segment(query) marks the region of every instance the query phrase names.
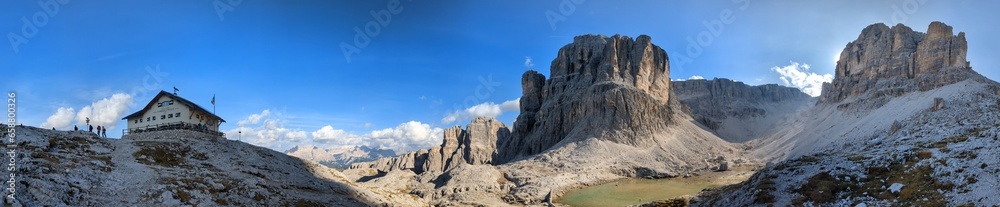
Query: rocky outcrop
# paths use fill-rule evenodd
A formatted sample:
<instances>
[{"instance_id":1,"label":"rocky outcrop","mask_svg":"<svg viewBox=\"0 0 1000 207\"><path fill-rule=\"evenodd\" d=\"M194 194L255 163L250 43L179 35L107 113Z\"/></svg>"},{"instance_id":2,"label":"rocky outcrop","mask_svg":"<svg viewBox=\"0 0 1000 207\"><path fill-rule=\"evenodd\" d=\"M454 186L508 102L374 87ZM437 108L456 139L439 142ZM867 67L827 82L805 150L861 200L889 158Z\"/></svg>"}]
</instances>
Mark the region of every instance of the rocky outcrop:
<instances>
[{"instance_id":1,"label":"rocky outcrop","mask_svg":"<svg viewBox=\"0 0 1000 207\"><path fill-rule=\"evenodd\" d=\"M871 25L864 29L857 39L849 43L843 51L837 64L833 84L825 85L819 103L837 103L846 100L865 100L861 107L878 107L885 103L884 98L899 96L912 91L925 91L965 80L977 75L971 68L966 56L968 47L963 31L954 36L952 27L940 22L931 22L926 33L916 32L900 23L891 28L881 23Z\"/></svg>"},{"instance_id":2,"label":"rocky outcrop","mask_svg":"<svg viewBox=\"0 0 1000 207\"><path fill-rule=\"evenodd\" d=\"M422 172L421 166L424 166L429 154L427 150L419 150L415 152L411 152L394 157L389 157L377 159L369 162L360 162L351 164L349 169L369 168L378 170L383 172L387 172L395 170L412 170L416 172Z\"/></svg>"},{"instance_id":3,"label":"rocky outcrop","mask_svg":"<svg viewBox=\"0 0 1000 207\"><path fill-rule=\"evenodd\" d=\"M666 52L658 46L652 44L649 36L642 35L634 39L617 35L611 37L595 35L576 36L573 42L561 48L556 59L552 62L549 79L534 71L527 71L522 77L523 94L520 107L521 113L514 124L513 139L503 144L500 153L501 162L505 162L544 151L566 140L572 141L593 137L633 146L651 144L653 132L665 128L669 121L670 110L667 104L670 100L669 62Z\"/></svg>"},{"instance_id":4,"label":"rocky outcrop","mask_svg":"<svg viewBox=\"0 0 1000 207\"><path fill-rule=\"evenodd\" d=\"M464 153L463 157L466 163L474 165L491 164L498 158L498 152L497 143L506 142L510 136L511 132L504 124L497 120L492 118L479 117L473 120L471 124L467 126L465 131L467 136L463 136L460 141L462 145L459 150Z\"/></svg>"},{"instance_id":5,"label":"rocky outcrop","mask_svg":"<svg viewBox=\"0 0 1000 207\"><path fill-rule=\"evenodd\" d=\"M944 99L942 98L935 98L934 101L932 109L932 111L937 111L945 107Z\"/></svg>"},{"instance_id":6,"label":"rocky outcrop","mask_svg":"<svg viewBox=\"0 0 1000 207\"><path fill-rule=\"evenodd\" d=\"M368 168L386 172L397 170L410 170L416 173L431 172L443 172L463 164L492 164L497 156L497 143L506 142L511 133L509 129L502 123L493 118L480 117L475 119L464 129L458 126L444 130L443 143L428 150L421 150L394 157L379 159L371 162L357 163L351 165L350 169L361 169Z\"/></svg>"},{"instance_id":7,"label":"rocky outcrop","mask_svg":"<svg viewBox=\"0 0 1000 207\"><path fill-rule=\"evenodd\" d=\"M423 184L429 186L414 189L413 193L419 196L433 200L444 200L435 206L504 206L505 204L497 195L506 193L511 188L515 186L504 178L504 174L494 167L489 165L471 165L463 163L435 177L430 182Z\"/></svg>"},{"instance_id":8,"label":"rocky outcrop","mask_svg":"<svg viewBox=\"0 0 1000 207\"><path fill-rule=\"evenodd\" d=\"M771 84L756 86L750 86L741 82L718 78L711 80L698 80L676 81L672 82L672 88L676 98L690 109L691 114L696 121L712 130L725 140L732 142L743 142L753 138L757 135L773 128L774 120L802 108L812 105L813 98L798 89Z\"/></svg>"},{"instance_id":9,"label":"rocky outcrop","mask_svg":"<svg viewBox=\"0 0 1000 207\"><path fill-rule=\"evenodd\" d=\"M900 130L902 126L900 122L897 120L895 121L893 121L893 122L890 129L890 135L894 134Z\"/></svg>"}]
</instances>

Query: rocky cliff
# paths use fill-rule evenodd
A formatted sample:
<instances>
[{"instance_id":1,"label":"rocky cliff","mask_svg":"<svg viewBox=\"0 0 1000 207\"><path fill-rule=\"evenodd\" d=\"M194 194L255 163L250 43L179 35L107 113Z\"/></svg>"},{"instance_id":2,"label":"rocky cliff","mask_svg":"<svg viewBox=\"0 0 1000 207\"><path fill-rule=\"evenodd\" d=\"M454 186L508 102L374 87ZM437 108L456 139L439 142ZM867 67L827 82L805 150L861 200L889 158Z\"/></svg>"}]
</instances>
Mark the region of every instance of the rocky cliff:
<instances>
[{"instance_id":1,"label":"rocky cliff","mask_svg":"<svg viewBox=\"0 0 1000 207\"><path fill-rule=\"evenodd\" d=\"M592 137L634 146L651 144L653 132L666 128L671 111L667 105L670 100L670 86L668 57L665 51L652 43L649 36L642 35L633 40L629 37L616 35L611 37L594 35L575 36L574 42L561 48L556 59L552 61L549 80L536 71L527 71L522 77L522 96L520 104L521 113L514 124L513 139L503 144L500 154L502 162L542 152L565 140L574 141Z\"/></svg>"},{"instance_id":2,"label":"rocky cliff","mask_svg":"<svg viewBox=\"0 0 1000 207\"><path fill-rule=\"evenodd\" d=\"M676 81L672 82L672 87L676 98L690 108L692 115L696 121L712 130L723 139L732 142L741 142L753 139L776 127L777 123L798 111L804 109L813 104L815 99L795 88L781 86L774 84L755 86L750 86L740 82L722 78L710 80L698 80Z\"/></svg>"},{"instance_id":3,"label":"rocky cliff","mask_svg":"<svg viewBox=\"0 0 1000 207\"><path fill-rule=\"evenodd\" d=\"M963 31L954 36L952 27L940 22L932 22L925 33L917 32L906 26L899 24L890 28L884 24L873 24L864 29L857 39L847 44L837 63L834 82L825 85L819 103L836 103L844 101L863 100L854 106L847 104L841 108L867 108L878 107L885 103L887 97L899 96L912 91L925 91L961 81L975 76L966 58L968 46Z\"/></svg>"},{"instance_id":4,"label":"rocky cliff","mask_svg":"<svg viewBox=\"0 0 1000 207\"><path fill-rule=\"evenodd\" d=\"M395 157L383 158L371 162L353 163L349 169L357 169L370 168L385 172L396 170L410 170L418 174L429 171L436 172L443 172L456 167L461 164L492 164L497 156L497 144L506 141L510 135L510 130L502 123L492 118L480 117L475 119L464 129L458 126L444 130L443 143L428 150L420 150Z\"/></svg>"}]
</instances>

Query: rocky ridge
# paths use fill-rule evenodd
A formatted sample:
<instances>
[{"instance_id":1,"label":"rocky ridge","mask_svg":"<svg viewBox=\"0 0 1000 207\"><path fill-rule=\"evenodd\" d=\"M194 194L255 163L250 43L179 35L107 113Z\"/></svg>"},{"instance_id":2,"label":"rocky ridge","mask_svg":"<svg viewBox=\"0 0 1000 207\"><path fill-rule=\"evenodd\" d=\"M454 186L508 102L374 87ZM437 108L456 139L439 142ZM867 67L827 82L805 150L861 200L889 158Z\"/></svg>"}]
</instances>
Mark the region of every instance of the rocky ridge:
<instances>
[{"instance_id":1,"label":"rocky ridge","mask_svg":"<svg viewBox=\"0 0 1000 207\"><path fill-rule=\"evenodd\" d=\"M690 109L692 115L696 121L712 130L722 139L732 142L742 142L758 138L776 127L779 122L814 104L815 99L795 88L781 86L773 84L750 86L740 82L722 78L718 78L710 80L696 80L676 81L672 82L673 91L677 98Z\"/></svg>"}]
</instances>

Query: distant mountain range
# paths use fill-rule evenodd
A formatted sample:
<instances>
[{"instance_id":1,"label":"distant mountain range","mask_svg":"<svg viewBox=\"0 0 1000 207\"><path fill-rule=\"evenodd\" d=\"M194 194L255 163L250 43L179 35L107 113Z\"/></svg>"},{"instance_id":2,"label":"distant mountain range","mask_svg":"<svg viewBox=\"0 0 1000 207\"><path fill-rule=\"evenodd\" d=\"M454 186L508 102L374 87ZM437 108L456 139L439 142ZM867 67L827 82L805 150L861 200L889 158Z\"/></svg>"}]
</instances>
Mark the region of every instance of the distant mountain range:
<instances>
[{"instance_id":1,"label":"distant mountain range","mask_svg":"<svg viewBox=\"0 0 1000 207\"><path fill-rule=\"evenodd\" d=\"M345 169L353 163L360 162L369 162L380 158L396 156L396 153L390 149L375 149L365 146L351 146L339 148L321 148L314 146L305 145L301 146L295 146L283 153L296 157L316 162L335 169L341 170Z\"/></svg>"}]
</instances>

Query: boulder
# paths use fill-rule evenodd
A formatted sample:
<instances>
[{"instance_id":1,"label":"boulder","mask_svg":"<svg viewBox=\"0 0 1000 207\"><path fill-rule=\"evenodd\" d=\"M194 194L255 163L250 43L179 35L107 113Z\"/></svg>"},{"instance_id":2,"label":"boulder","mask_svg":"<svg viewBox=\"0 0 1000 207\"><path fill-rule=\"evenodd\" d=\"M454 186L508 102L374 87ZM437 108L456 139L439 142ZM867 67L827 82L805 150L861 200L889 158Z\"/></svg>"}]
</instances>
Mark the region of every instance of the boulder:
<instances>
[{"instance_id":1,"label":"boulder","mask_svg":"<svg viewBox=\"0 0 1000 207\"><path fill-rule=\"evenodd\" d=\"M890 134L894 134L902 127L900 123L897 121L893 121L892 126L891 124Z\"/></svg>"},{"instance_id":2,"label":"boulder","mask_svg":"<svg viewBox=\"0 0 1000 207\"><path fill-rule=\"evenodd\" d=\"M934 98L934 102L932 107L932 111L937 111L945 107L945 104L943 98Z\"/></svg>"}]
</instances>

